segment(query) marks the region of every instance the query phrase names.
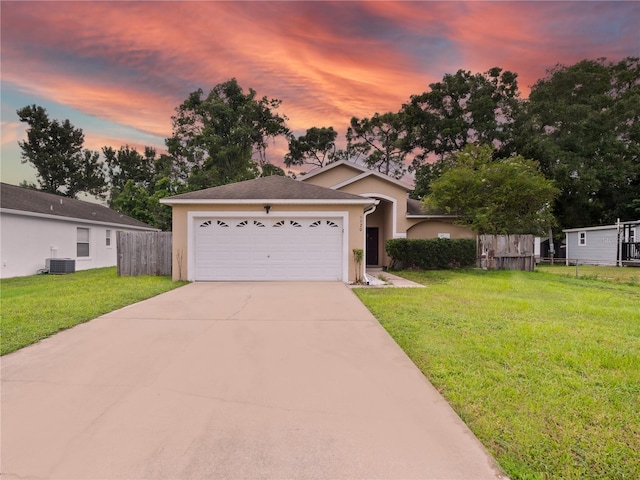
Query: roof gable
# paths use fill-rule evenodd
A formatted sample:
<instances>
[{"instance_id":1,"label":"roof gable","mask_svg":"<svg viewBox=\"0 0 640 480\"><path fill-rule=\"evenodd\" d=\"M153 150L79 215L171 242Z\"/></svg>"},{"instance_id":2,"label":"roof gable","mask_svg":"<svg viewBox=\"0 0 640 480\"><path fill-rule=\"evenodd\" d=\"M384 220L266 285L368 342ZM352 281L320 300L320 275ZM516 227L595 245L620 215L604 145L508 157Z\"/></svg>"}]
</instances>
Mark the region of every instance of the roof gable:
<instances>
[{"instance_id":1,"label":"roof gable","mask_svg":"<svg viewBox=\"0 0 640 480\"><path fill-rule=\"evenodd\" d=\"M76 219L94 222L117 224L132 227L154 229L151 226L99 204L75 199L9 184L0 183L0 207L4 210L13 210L33 214Z\"/></svg>"},{"instance_id":2,"label":"roof gable","mask_svg":"<svg viewBox=\"0 0 640 480\"><path fill-rule=\"evenodd\" d=\"M289 201L319 201L369 204L370 200L360 196L346 193L302 182L281 176L269 176L186 193L162 199L162 203L172 204L177 203L197 203L201 201L207 201L219 203L234 203L240 201L284 200Z\"/></svg>"},{"instance_id":3,"label":"roof gable","mask_svg":"<svg viewBox=\"0 0 640 480\"><path fill-rule=\"evenodd\" d=\"M402 188L406 191L410 191L414 188L406 183L379 172L367 168L345 160L343 160L329 164L324 167L315 169L299 179L304 182L309 179L337 168L347 168L353 171L353 175L349 178L330 187L333 189L339 189L345 186L369 177L374 177L386 182L393 184Z\"/></svg>"},{"instance_id":4,"label":"roof gable","mask_svg":"<svg viewBox=\"0 0 640 480\"><path fill-rule=\"evenodd\" d=\"M365 167L346 160L341 160L336 162L325 165L325 166L316 168L305 174L299 178L303 181L307 179L331 170L338 168L347 168L353 171L353 174L356 175L370 170Z\"/></svg>"}]
</instances>

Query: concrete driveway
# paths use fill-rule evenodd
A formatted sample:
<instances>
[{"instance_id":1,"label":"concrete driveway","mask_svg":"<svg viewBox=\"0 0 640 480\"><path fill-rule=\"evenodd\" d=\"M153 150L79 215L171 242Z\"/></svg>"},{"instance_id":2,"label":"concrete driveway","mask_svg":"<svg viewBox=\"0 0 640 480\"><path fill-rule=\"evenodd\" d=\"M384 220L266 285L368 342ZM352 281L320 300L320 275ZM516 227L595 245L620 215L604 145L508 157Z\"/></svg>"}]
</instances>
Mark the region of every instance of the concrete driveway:
<instances>
[{"instance_id":1,"label":"concrete driveway","mask_svg":"<svg viewBox=\"0 0 640 480\"><path fill-rule=\"evenodd\" d=\"M195 283L106 315L2 358L2 425L1 467L3 480L18 478L101 479L319 479L489 479L502 478L483 447L344 283L308 283Z\"/></svg>"}]
</instances>

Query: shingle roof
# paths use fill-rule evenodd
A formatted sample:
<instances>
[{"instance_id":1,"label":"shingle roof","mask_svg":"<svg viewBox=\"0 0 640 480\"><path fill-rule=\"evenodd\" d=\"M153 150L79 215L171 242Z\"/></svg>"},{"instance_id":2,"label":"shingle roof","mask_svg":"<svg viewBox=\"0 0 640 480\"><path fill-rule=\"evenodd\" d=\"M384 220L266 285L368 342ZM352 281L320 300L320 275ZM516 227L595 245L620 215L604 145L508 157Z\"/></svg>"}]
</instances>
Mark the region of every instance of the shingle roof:
<instances>
[{"instance_id":1,"label":"shingle roof","mask_svg":"<svg viewBox=\"0 0 640 480\"><path fill-rule=\"evenodd\" d=\"M260 178L177 195L163 199L163 203L171 203L175 200L181 201L188 200L307 200L346 201L358 201L364 203L369 199L360 196L305 183L284 176L270 176Z\"/></svg>"},{"instance_id":2,"label":"shingle roof","mask_svg":"<svg viewBox=\"0 0 640 480\"><path fill-rule=\"evenodd\" d=\"M411 199L407 199L407 215L418 216L442 216L440 217L449 216L453 216L447 214L441 210L432 209L425 207L423 203L419 200Z\"/></svg>"},{"instance_id":3,"label":"shingle roof","mask_svg":"<svg viewBox=\"0 0 640 480\"><path fill-rule=\"evenodd\" d=\"M151 229L151 226L99 204L88 202L4 183L0 183L0 208L54 216L67 217L96 222L100 222Z\"/></svg>"}]
</instances>

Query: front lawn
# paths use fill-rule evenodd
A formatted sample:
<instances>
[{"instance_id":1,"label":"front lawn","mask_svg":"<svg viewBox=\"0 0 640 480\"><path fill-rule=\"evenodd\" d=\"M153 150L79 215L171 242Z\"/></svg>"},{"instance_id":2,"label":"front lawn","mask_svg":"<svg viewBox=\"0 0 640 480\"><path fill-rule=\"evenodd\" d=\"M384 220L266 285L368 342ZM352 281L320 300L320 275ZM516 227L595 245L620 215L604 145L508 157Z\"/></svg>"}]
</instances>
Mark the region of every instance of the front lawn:
<instances>
[{"instance_id":1,"label":"front lawn","mask_svg":"<svg viewBox=\"0 0 640 480\"><path fill-rule=\"evenodd\" d=\"M426 285L425 289L356 289L356 293L391 335L449 402L512 479L578 478L583 479L640 479L640 287L590 279L572 278L546 273L464 271L449 272L401 272L402 276Z\"/></svg>"},{"instance_id":2,"label":"front lawn","mask_svg":"<svg viewBox=\"0 0 640 480\"><path fill-rule=\"evenodd\" d=\"M640 268L636 267L624 267L606 266L584 265L573 266L559 265L540 264L536 266L536 270L543 272L552 273L565 276L618 282L633 285L640 285Z\"/></svg>"},{"instance_id":3,"label":"front lawn","mask_svg":"<svg viewBox=\"0 0 640 480\"><path fill-rule=\"evenodd\" d=\"M0 354L5 354L29 345L58 332L122 307L162 293L185 284L187 282L172 282L169 277L118 277L114 267L81 271L66 275L41 275L13 278L0 280L1 309Z\"/></svg>"}]
</instances>

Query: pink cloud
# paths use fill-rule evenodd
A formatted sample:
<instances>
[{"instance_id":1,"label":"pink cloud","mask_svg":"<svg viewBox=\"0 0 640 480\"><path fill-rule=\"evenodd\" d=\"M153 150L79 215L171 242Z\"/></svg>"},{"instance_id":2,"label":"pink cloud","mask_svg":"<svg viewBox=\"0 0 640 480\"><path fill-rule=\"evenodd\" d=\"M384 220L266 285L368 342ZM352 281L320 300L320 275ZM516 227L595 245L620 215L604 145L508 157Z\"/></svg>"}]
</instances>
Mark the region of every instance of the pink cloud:
<instances>
[{"instance_id":1,"label":"pink cloud","mask_svg":"<svg viewBox=\"0 0 640 480\"><path fill-rule=\"evenodd\" d=\"M10 122L2 121L0 124L0 129L2 133L0 138L0 142L3 146L6 145L13 145L20 141L26 139L24 125L19 122Z\"/></svg>"},{"instance_id":2,"label":"pink cloud","mask_svg":"<svg viewBox=\"0 0 640 480\"><path fill-rule=\"evenodd\" d=\"M397 109L410 92L411 78L416 78L403 62L403 55L381 41L335 38L328 26L316 24L313 19L287 12L288 8L281 8L280 26L273 24L273 19L251 14L244 5L214 2L197 4L200 15L192 15L175 3L168 10L163 4L143 2L124 8L99 2L72 4L74 29L67 29L70 13L56 13L43 29L34 32L36 43L51 45L68 56L104 63L104 71L92 77L90 71L83 76L53 64L44 64L45 58L35 58L30 62L13 62L6 73L9 80L22 83L24 90L74 107L82 111L158 134L168 132L169 117L188 92L184 85L202 86L205 90L235 75L245 87L254 86L260 95L283 98L282 111L288 114L293 129L322 124L347 123L351 115L369 115L374 110ZM161 94L163 85L150 85L146 92L141 78L146 77L152 82L165 81L173 96ZM123 72L135 72L137 83L127 84L117 77ZM182 85L181 97L176 96L176 84ZM23 52L15 51L15 59L22 56ZM416 89L425 82L415 80ZM163 80L163 74L176 80Z\"/></svg>"},{"instance_id":3,"label":"pink cloud","mask_svg":"<svg viewBox=\"0 0 640 480\"><path fill-rule=\"evenodd\" d=\"M633 2L543 2L517 1L513 2L426 2L422 3L406 2L369 2L367 7L385 16L408 30L441 37L455 46L457 62L439 62L433 70L446 66L442 73L453 73L459 69L482 72L496 66L519 73L521 91L526 96L529 92L529 87L545 75L546 70L558 63L570 65L584 59L606 57L612 61L619 60L625 56L640 56L640 37L637 32L640 19L640 6ZM442 79L440 74L433 82Z\"/></svg>"},{"instance_id":4,"label":"pink cloud","mask_svg":"<svg viewBox=\"0 0 640 480\"><path fill-rule=\"evenodd\" d=\"M606 9L608 14L617 8L616 2L610 2L609 7L587 1L576 8L577 4L569 2L473 2L466 5L466 14L455 17L451 23L452 39L464 55L465 68L474 71L485 71L493 66L499 66L519 73L521 91L528 96L530 86L545 75L546 70L558 63L570 65L586 58L608 57L612 60L619 60L622 56L640 52L640 44L631 42L621 49L610 43L606 43L593 31L606 20L601 14L594 14L594 9Z\"/></svg>"},{"instance_id":5,"label":"pink cloud","mask_svg":"<svg viewBox=\"0 0 640 480\"><path fill-rule=\"evenodd\" d=\"M280 112L289 116L289 127L300 132L312 126L333 126L343 134L351 116L364 116L396 110L413 94L421 93L432 83L461 68L476 72L499 66L519 73L523 92L557 62L569 63L599 56L620 56L638 52L637 33L625 32L614 42L605 42L608 32L595 36L592 30L601 22L619 21L619 2L585 2L578 10L563 2L126 2L5 2L2 7L2 79L22 92L74 108L78 111L163 138L171 135L171 114L190 92L201 86L205 91L234 76L246 90L251 86L261 95L284 100ZM112 135L86 130L96 142L119 140ZM134 142L130 139L121 139L117 145Z\"/></svg>"}]
</instances>

